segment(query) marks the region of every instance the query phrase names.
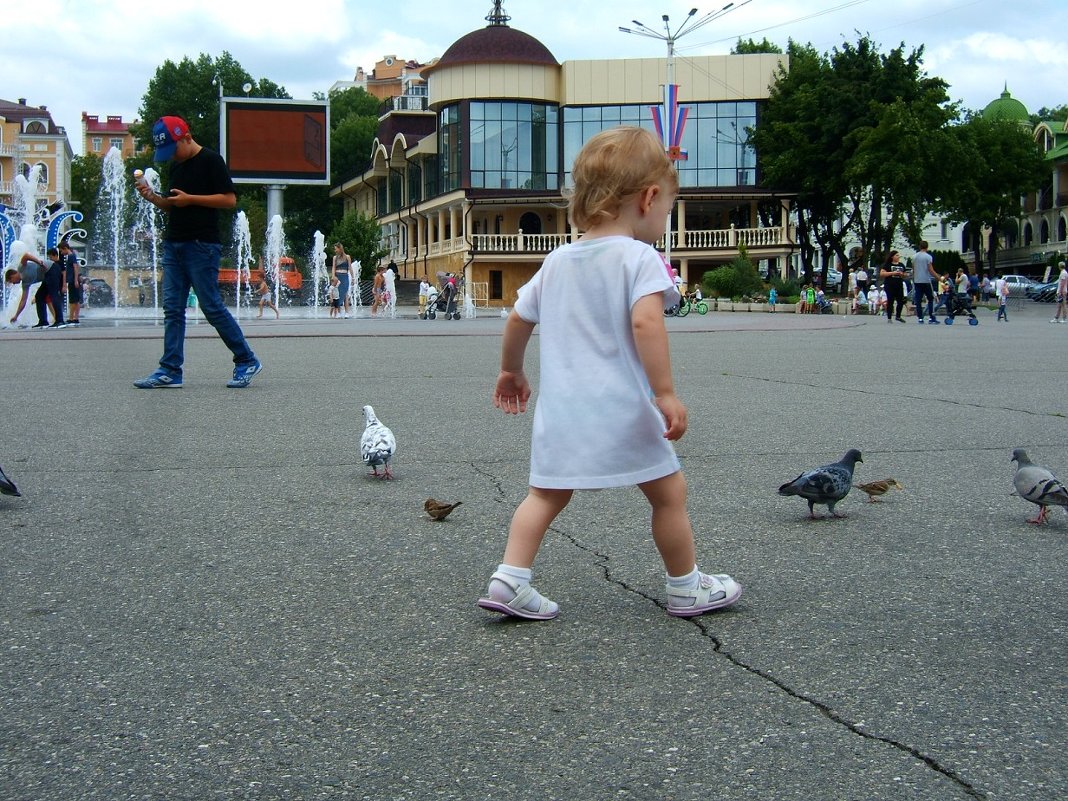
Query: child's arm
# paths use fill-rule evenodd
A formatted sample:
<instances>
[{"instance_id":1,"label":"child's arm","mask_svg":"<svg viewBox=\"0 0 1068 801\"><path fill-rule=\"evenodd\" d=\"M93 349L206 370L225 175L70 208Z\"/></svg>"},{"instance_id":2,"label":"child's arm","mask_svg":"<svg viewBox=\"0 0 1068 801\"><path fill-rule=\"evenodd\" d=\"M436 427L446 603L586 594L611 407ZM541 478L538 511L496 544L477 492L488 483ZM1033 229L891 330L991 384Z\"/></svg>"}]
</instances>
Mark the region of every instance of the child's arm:
<instances>
[{"instance_id":1,"label":"child's arm","mask_svg":"<svg viewBox=\"0 0 1068 801\"><path fill-rule=\"evenodd\" d=\"M639 357L648 380L653 391L656 405L664 416L667 426L664 437L670 440L678 440L685 434L688 425L687 410L674 391L667 332L664 323L662 293L655 293L641 298L633 305L631 313L631 324Z\"/></svg>"},{"instance_id":2,"label":"child's arm","mask_svg":"<svg viewBox=\"0 0 1068 801\"><path fill-rule=\"evenodd\" d=\"M501 367L496 384L493 397L494 406L509 414L517 414L525 411L531 392L530 386L523 370L524 357L526 348L535 326L519 316L513 309L510 313L506 323L502 341Z\"/></svg>"}]
</instances>

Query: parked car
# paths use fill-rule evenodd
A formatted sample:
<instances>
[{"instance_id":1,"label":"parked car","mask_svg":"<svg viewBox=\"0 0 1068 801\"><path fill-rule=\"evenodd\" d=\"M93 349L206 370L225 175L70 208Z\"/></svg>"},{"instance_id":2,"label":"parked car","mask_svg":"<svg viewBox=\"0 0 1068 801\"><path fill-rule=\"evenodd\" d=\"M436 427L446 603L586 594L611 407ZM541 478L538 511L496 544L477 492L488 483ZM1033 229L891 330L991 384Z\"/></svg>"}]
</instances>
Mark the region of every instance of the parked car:
<instances>
[{"instance_id":1,"label":"parked car","mask_svg":"<svg viewBox=\"0 0 1068 801\"><path fill-rule=\"evenodd\" d=\"M1030 278L1023 275L1009 274L1001 277L1008 283L1010 296L1018 296L1027 295L1027 291L1028 287L1033 287L1038 284Z\"/></svg>"},{"instance_id":2,"label":"parked car","mask_svg":"<svg viewBox=\"0 0 1068 801\"><path fill-rule=\"evenodd\" d=\"M112 288L107 282L100 278L90 278L84 283L85 301L88 306L105 306L114 304L114 294Z\"/></svg>"},{"instance_id":3,"label":"parked car","mask_svg":"<svg viewBox=\"0 0 1068 801\"><path fill-rule=\"evenodd\" d=\"M1025 290L1028 297L1037 302L1051 302L1056 301L1057 281L1029 286Z\"/></svg>"}]
</instances>

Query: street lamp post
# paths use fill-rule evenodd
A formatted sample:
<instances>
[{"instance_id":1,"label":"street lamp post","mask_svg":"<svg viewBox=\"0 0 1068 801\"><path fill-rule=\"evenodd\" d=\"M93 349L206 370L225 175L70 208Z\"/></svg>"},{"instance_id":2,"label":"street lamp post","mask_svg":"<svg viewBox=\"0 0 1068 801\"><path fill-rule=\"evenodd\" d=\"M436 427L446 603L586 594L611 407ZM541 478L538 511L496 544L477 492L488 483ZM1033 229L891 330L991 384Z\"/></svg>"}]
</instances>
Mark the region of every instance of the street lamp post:
<instances>
[{"instance_id":1,"label":"street lamp post","mask_svg":"<svg viewBox=\"0 0 1068 801\"><path fill-rule=\"evenodd\" d=\"M730 11L748 4L751 0L744 0L740 3L731 2L717 10L695 19L698 9L693 7L682 22L672 31L669 15L662 15L663 32L651 28L636 20L631 20L635 28L618 27L620 32L664 41L667 46L667 73L662 102L662 125L658 125L661 139L670 158L674 161L685 160L685 154L679 146L685 121L685 112L677 123L673 116L677 102L677 92L674 82L675 44L679 39L720 18ZM671 212L666 222L665 241L665 257L670 267L671 251Z\"/></svg>"}]
</instances>

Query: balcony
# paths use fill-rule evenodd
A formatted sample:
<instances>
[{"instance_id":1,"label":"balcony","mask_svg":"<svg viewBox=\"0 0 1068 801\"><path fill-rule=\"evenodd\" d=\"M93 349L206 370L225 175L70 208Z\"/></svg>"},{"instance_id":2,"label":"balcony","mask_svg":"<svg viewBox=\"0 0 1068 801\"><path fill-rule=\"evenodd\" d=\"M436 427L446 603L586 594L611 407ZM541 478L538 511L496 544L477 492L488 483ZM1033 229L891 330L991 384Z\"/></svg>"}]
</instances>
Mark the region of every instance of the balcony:
<instances>
[{"instance_id":1,"label":"balcony","mask_svg":"<svg viewBox=\"0 0 1068 801\"><path fill-rule=\"evenodd\" d=\"M10 196L14 194L14 181L0 181L0 196Z\"/></svg>"},{"instance_id":2,"label":"balcony","mask_svg":"<svg viewBox=\"0 0 1068 801\"><path fill-rule=\"evenodd\" d=\"M750 250L771 247L782 247L791 245L787 230L781 227L767 228L736 228L687 231L680 236L676 231L671 233L671 244L673 252L680 253L707 251L736 251L739 245L743 244ZM571 241L571 234L480 234L472 236L473 249L478 253L526 253L543 254ZM662 238L656 244L656 248L663 249L666 241Z\"/></svg>"}]
</instances>

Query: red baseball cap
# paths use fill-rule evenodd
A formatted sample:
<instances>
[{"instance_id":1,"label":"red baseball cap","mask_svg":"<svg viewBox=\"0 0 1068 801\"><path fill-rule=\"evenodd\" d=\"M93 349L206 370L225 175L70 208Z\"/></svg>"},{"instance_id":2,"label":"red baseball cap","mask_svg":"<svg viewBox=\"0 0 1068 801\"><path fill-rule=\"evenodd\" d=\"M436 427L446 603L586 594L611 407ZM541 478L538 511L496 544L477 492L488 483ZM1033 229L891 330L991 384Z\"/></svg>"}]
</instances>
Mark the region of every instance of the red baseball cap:
<instances>
[{"instance_id":1,"label":"red baseball cap","mask_svg":"<svg viewBox=\"0 0 1068 801\"><path fill-rule=\"evenodd\" d=\"M154 150L154 162L163 162L171 160L174 156L178 140L190 134L189 126L182 118L175 116L163 116L155 123L152 130L152 138Z\"/></svg>"}]
</instances>

